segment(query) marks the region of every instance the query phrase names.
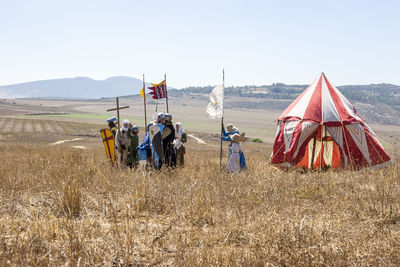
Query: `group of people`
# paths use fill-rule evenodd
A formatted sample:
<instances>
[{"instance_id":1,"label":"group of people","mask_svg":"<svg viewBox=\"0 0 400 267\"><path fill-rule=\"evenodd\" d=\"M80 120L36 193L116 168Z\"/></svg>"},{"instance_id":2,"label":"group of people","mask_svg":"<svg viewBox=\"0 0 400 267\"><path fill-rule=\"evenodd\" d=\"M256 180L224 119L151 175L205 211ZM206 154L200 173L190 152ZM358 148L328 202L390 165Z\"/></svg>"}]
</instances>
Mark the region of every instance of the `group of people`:
<instances>
[{"instance_id":1,"label":"group of people","mask_svg":"<svg viewBox=\"0 0 400 267\"><path fill-rule=\"evenodd\" d=\"M177 122L174 127L172 123L172 114L164 113L159 112L154 115L153 120L146 128L146 133L141 143L139 145L139 127L124 119L121 127L118 132L117 123L117 118L113 117L107 120L110 130L115 137L115 142L118 153L118 161L121 166L127 166L131 168L137 167L140 161L141 166L153 167L157 169L161 169L163 165L169 167L184 166L185 144L187 137L181 122ZM241 145L242 142L246 142L247 138L244 132L241 134L238 129L231 124L226 125L226 131L222 122L222 141L230 142L228 150L228 161L226 169L230 172L235 172L247 169L245 158ZM158 132L162 136L158 145L156 136Z\"/></svg>"},{"instance_id":2,"label":"group of people","mask_svg":"<svg viewBox=\"0 0 400 267\"><path fill-rule=\"evenodd\" d=\"M117 125L118 121L116 117L113 117L107 120L110 130L114 137L116 150L118 151L118 160L121 166L128 166L131 168L138 165L138 152L136 148L139 144L139 135L138 137L139 130L138 126L134 125L128 120L123 120L120 128L118 131Z\"/></svg>"},{"instance_id":3,"label":"group of people","mask_svg":"<svg viewBox=\"0 0 400 267\"><path fill-rule=\"evenodd\" d=\"M122 120L122 127L118 130L117 126L118 120L114 117L107 120L110 130L115 138L115 144L117 152L117 156L120 166L126 166L132 168L136 168L139 164L144 167L153 167L159 170L164 166L175 168L178 162L179 166L184 165L186 134L181 123L177 122L174 127L171 114L159 112L155 114L151 123L146 126L146 133L141 143L139 145L139 127L126 120Z\"/></svg>"}]
</instances>

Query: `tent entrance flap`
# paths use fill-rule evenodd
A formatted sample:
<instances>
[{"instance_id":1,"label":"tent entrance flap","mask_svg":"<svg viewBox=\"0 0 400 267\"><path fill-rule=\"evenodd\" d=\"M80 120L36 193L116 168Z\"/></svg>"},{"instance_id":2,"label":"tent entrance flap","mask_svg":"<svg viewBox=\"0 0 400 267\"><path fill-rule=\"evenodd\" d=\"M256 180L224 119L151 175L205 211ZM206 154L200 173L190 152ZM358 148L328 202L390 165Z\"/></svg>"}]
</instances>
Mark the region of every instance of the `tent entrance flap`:
<instances>
[{"instance_id":1,"label":"tent entrance flap","mask_svg":"<svg viewBox=\"0 0 400 267\"><path fill-rule=\"evenodd\" d=\"M343 167L341 163L342 161L342 154L339 147L334 140L324 128L326 126L320 126L317 131L317 134L307 143L304 155L300 161L295 165L296 167L314 169L334 168L337 169ZM312 155L314 152L314 156Z\"/></svg>"}]
</instances>

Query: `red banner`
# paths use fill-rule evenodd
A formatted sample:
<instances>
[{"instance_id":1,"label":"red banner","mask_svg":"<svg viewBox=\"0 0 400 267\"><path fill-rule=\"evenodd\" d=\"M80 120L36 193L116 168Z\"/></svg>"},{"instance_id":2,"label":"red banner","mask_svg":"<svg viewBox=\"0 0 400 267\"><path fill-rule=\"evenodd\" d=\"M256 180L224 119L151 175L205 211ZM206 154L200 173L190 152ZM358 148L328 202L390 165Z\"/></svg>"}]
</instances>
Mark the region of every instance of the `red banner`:
<instances>
[{"instance_id":1,"label":"red banner","mask_svg":"<svg viewBox=\"0 0 400 267\"><path fill-rule=\"evenodd\" d=\"M150 91L151 89L150 94L151 94L153 99L157 99L166 98L167 92L166 84L165 79L164 81L158 84L153 84L153 87L149 87Z\"/></svg>"}]
</instances>

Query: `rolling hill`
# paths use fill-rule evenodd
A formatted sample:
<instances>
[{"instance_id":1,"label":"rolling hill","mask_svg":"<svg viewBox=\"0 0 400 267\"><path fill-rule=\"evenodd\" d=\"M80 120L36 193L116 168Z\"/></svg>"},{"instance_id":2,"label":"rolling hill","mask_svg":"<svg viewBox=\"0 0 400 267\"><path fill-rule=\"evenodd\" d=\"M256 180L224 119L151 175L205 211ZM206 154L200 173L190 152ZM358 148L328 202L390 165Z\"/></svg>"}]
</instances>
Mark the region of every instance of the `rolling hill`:
<instances>
[{"instance_id":1,"label":"rolling hill","mask_svg":"<svg viewBox=\"0 0 400 267\"><path fill-rule=\"evenodd\" d=\"M0 86L0 98L51 98L88 99L111 98L117 96L124 96L128 97L139 94L142 85L142 81L132 77L119 76L101 80L96 80L86 77L80 77L37 81L11 85ZM381 84L359 85L352 85L338 86L339 90L353 103L360 114L371 121L382 124L389 124L400 125L400 86L383 83ZM275 83L271 85L253 86L255 85L226 87L225 89L226 103L225 108L240 109L240 108L249 109L272 110L283 111L308 85L289 85L282 83ZM203 87L189 87L178 90L169 87L168 94L170 98L182 99L186 96L197 101L208 101L208 94L212 91L213 86L207 86ZM149 98L149 102L153 101Z\"/></svg>"},{"instance_id":2,"label":"rolling hill","mask_svg":"<svg viewBox=\"0 0 400 267\"><path fill-rule=\"evenodd\" d=\"M39 98L43 97L62 98L92 98L111 97L127 95L138 94L140 89L142 88L142 80L131 77L122 76L118 76L102 80L96 80L86 77L81 77L57 79L36 81L10 85L0 86L0 97L5 98Z\"/></svg>"},{"instance_id":3,"label":"rolling hill","mask_svg":"<svg viewBox=\"0 0 400 267\"><path fill-rule=\"evenodd\" d=\"M337 87L350 101L358 111L360 115L371 121L381 124L387 124L400 125L400 86L382 83L383 84L357 85L346 85ZM227 87L225 89L225 96L227 100L224 108L241 109L239 108L283 111L301 92L307 88L307 85L289 85L282 83L275 83L271 85ZM179 90L170 90L168 95L171 97L180 97L187 96L208 101L208 96L213 88L211 85L204 87L190 87Z\"/></svg>"}]
</instances>

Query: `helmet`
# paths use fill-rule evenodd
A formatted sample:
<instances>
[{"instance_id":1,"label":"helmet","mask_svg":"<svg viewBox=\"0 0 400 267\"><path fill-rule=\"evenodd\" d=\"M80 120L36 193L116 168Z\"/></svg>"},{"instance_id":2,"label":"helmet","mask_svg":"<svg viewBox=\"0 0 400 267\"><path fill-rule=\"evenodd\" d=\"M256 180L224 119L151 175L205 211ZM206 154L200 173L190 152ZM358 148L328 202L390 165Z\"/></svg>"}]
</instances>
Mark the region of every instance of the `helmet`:
<instances>
[{"instance_id":1,"label":"helmet","mask_svg":"<svg viewBox=\"0 0 400 267\"><path fill-rule=\"evenodd\" d=\"M161 112L159 112L154 115L157 115L153 117L153 121L154 120L158 122L160 122L160 121L163 117L164 114Z\"/></svg>"},{"instance_id":2,"label":"helmet","mask_svg":"<svg viewBox=\"0 0 400 267\"><path fill-rule=\"evenodd\" d=\"M106 122L114 122L115 123L119 120L114 116L106 120Z\"/></svg>"},{"instance_id":3,"label":"helmet","mask_svg":"<svg viewBox=\"0 0 400 267\"><path fill-rule=\"evenodd\" d=\"M172 120L172 115L168 113L165 113L165 115L164 113L162 118L166 120L167 121L171 122Z\"/></svg>"}]
</instances>

